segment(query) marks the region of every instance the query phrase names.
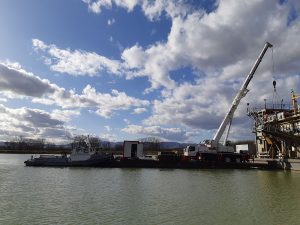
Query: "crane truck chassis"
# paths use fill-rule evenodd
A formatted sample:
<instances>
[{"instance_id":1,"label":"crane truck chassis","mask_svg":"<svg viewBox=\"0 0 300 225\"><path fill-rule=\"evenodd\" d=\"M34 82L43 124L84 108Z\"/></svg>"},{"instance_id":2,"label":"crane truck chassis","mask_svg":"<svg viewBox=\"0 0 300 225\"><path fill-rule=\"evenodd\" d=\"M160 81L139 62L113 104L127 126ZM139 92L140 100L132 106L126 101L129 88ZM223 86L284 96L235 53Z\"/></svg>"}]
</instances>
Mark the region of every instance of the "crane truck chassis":
<instances>
[{"instance_id":1,"label":"crane truck chassis","mask_svg":"<svg viewBox=\"0 0 300 225\"><path fill-rule=\"evenodd\" d=\"M250 156L247 152L242 152L238 153L234 152L221 152L205 149L203 149L203 144L200 144L196 145L191 145L187 146L184 150L183 159L183 161L187 161L194 160L208 162L216 162L231 163L235 162L238 163L245 162L249 162Z\"/></svg>"},{"instance_id":2,"label":"crane truck chassis","mask_svg":"<svg viewBox=\"0 0 300 225\"><path fill-rule=\"evenodd\" d=\"M232 104L228 112L225 116L216 133L212 140L205 140L201 143L196 145L189 145L184 149L183 160L186 161L194 160L203 161L223 162L227 163L238 162L236 163L249 161L250 155L244 152L236 153L232 147L227 145L227 138L229 133L232 120L235 112L242 98L246 96L249 91L247 88L256 71L266 52L270 48L274 46L268 42L266 42L259 56L255 62L240 89L233 100ZM225 136L223 144L219 142L227 127L227 132Z\"/></svg>"}]
</instances>

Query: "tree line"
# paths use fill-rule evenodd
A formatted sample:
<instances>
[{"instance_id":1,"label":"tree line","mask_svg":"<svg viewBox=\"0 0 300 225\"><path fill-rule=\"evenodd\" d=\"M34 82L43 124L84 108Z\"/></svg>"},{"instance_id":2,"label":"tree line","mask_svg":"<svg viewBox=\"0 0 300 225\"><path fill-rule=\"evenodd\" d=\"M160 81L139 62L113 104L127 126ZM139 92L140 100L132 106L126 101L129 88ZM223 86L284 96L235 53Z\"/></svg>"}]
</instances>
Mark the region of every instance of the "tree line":
<instances>
[{"instance_id":1,"label":"tree line","mask_svg":"<svg viewBox=\"0 0 300 225\"><path fill-rule=\"evenodd\" d=\"M10 141L4 142L4 145L0 145L0 151L4 152L35 153L33 152L41 153L45 152L46 153L70 153L72 149L74 142L83 141L87 136L85 135L77 135L71 139L69 143L61 145L49 142L44 139L38 138L36 139L32 138L28 138L21 136L16 137ZM123 142L118 142L113 144L110 142L102 140L98 137L92 136L88 136L90 143L92 148L98 151L114 151L119 152L123 151ZM160 146L161 140L157 138L153 137L147 137L138 140L144 144L144 151L160 151Z\"/></svg>"}]
</instances>

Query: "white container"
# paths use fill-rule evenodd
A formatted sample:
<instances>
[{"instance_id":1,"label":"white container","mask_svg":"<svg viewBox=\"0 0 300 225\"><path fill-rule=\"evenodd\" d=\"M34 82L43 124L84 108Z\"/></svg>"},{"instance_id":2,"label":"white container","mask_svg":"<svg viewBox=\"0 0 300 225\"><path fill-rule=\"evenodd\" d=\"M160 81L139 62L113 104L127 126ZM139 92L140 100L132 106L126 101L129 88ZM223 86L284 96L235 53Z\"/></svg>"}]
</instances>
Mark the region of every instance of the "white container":
<instances>
[{"instance_id":1,"label":"white container","mask_svg":"<svg viewBox=\"0 0 300 225\"><path fill-rule=\"evenodd\" d=\"M123 146L123 157L126 158L139 158L143 157L143 144L138 141L124 141Z\"/></svg>"}]
</instances>

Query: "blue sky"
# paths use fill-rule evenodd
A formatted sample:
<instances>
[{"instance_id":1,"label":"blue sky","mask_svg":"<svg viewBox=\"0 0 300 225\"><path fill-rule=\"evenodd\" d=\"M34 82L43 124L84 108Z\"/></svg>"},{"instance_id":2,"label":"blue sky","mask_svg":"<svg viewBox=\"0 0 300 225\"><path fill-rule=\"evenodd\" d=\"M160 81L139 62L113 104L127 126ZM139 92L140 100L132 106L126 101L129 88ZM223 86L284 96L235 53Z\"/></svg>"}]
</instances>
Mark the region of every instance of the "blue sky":
<instances>
[{"instance_id":1,"label":"blue sky","mask_svg":"<svg viewBox=\"0 0 300 225\"><path fill-rule=\"evenodd\" d=\"M240 86L266 41L270 42L274 45L272 62L271 51L266 55L250 86L250 92L242 102L236 114L230 138L242 140L253 138L251 131L251 120L246 116L245 107L247 102L253 105L263 104L263 99L272 99L273 94L272 83L273 79L277 80L279 94L289 103L289 93L291 88L299 92L300 42L300 21L298 17L300 5L297 1L242 1L224 0L216 1L176 0L172 1L162 0L74 0L70 1L52 0L41 1L37 0L20 1L16 0L5 0L0 2L0 103L1 123L0 140L9 140L21 135L26 137L43 138L47 140L61 142L76 134L92 134L111 141L140 138L154 136L163 140L185 142L198 142L204 139L212 138ZM271 70L273 62L275 70Z\"/></svg>"}]
</instances>

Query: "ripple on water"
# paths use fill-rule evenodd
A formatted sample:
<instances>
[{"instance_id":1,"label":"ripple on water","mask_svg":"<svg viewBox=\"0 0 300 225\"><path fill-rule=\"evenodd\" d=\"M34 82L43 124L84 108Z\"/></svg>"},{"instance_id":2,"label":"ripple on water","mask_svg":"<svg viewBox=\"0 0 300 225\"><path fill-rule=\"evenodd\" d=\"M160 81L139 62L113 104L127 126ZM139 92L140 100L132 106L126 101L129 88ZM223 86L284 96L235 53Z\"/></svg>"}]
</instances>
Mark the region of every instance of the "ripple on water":
<instances>
[{"instance_id":1,"label":"ripple on water","mask_svg":"<svg viewBox=\"0 0 300 225\"><path fill-rule=\"evenodd\" d=\"M19 159L12 160L2 164L0 159L0 224L297 224L300 207L299 189L300 185L300 173L273 172L252 170L178 170L140 169L112 169L90 168L38 168L24 167L23 163L17 163Z\"/></svg>"}]
</instances>

